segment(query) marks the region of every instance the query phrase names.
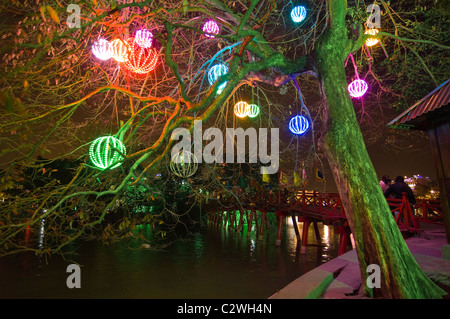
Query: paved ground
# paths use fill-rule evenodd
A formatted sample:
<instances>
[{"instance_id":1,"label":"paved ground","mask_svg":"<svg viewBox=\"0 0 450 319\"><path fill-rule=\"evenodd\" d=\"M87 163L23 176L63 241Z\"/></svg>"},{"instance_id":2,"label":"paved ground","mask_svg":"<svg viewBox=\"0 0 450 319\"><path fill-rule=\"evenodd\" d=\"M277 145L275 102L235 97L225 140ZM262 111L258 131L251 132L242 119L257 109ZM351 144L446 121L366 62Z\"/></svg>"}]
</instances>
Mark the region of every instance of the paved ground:
<instances>
[{"instance_id":1,"label":"paved ground","mask_svg":"<svg viewBox=\"0 0 450 319\"><path fill-rule=\"evenodd\" d=\"M315 298L330 299L361 299L365 297L360 294L361 281L358 261L356 251L352 250L316 268L297 279L278 292L273 295L270 299L311 299ZM417 262L422 269L429 277L450 294L450 260L444 260L442 257L442 246L447 244L445 233L443 226L428 224L424 224L420 226L423 230L419 237L408 238L406 242ZM449 298L449 294L444 298Z\"/></svg>"}]
</instances>

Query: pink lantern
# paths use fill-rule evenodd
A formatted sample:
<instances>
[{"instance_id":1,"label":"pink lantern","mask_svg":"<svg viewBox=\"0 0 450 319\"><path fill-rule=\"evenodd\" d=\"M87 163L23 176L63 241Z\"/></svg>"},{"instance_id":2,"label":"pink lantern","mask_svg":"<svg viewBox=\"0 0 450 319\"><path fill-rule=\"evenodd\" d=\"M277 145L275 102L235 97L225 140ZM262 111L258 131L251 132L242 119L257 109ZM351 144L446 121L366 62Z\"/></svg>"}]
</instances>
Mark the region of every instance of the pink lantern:
<instances>
[{"instance_id":1,"label":"pink lantern","mask_svg":"<svg viewBox=\"0 0 450 319\"><path fill-rule=\"evenodd\" d=\"M152 32L146 29L142 29L135 32L135 41L140 47L145 48L150 48L152 44L153 36Z\"/></svg>"},{"instance_id":2,"label":"pink lantern","mask_svg":"<svg viewBox=\"0 0 450 319\"><path fill-rule=\"evenodd\" d=\"M349 92L352 97L358 98L362 96L367 92L368 88L368 84L363 80L357 79L349 84L348 89Z\"/></svg>"},{"instance_id":3,"label":"pink lantern","mask_svg":"<svg viewBox=\"0 0 450 319\"><path fill-rule=\"evenodd\" d=\"M204 34L208 37L214 38L214 35L211 34L218 34L219 32L219 27L217 23L213 20L208 20L203 26L203 31L210 34Z\"/></svg>"}]
</instances>

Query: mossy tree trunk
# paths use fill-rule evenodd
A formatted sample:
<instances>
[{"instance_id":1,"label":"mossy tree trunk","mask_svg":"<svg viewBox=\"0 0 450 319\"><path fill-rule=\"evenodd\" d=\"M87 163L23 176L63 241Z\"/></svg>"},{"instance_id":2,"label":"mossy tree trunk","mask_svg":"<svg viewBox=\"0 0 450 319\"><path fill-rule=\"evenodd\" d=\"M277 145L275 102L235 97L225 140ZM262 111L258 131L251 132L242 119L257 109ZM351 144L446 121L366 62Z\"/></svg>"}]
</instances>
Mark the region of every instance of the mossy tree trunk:
<instances>
[{"instance_id":1,"label":"mossy tree trunk","mask_svg":"<svg viewBox=\"0 0 450 319\"><path fill-rule=\"evenodd\" d=\"M347 215L348 222L353 233L356 244L363 286L365 295L383 298L441 298L445 293L425 275L410 252L383 196L373 165L366 149L362 134L357 121L352 101L347 91L347 83L344 65L351 46L345 23L346 1L338 0L329 0L330 25L316 50L316 60L327 111L325 118L326 131L321 140L324 148ZM371 289L366 285L367 267L370 263L380 266L381 287Z\"/></svg>"}]
</instances>

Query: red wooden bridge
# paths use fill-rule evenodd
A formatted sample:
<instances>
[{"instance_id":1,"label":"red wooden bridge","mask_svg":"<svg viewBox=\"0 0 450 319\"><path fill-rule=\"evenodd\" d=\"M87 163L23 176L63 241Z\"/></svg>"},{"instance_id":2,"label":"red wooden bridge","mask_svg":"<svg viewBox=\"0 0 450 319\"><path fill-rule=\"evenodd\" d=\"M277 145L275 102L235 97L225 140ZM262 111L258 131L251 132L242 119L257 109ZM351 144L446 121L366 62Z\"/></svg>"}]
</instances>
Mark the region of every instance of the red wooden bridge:
<instances>
[{"instance_id":1,"label":"red wooden bridge","mask_svg":"<svg viewBox=\"0 0 450 319\"><path fill-rule=\"evenodd\" d=\"M217 225L226 226L240 233L244 230L245 223L247 223L247 236L251 233L252 225L256 226L258 238L262 238L266 229L269 227L268 214L275 214L277 221L277 230L276 245L281 245L284 224L287 218L291 218L294 229L298 242L301 242L301 251L305 253L308 242L308 231L312 223L316 239L320 244L321 238L318 226L318 222L336 227L336 231L340 236L339 255L345 253L350 242L351 231L339 195L335 193L321 193L303 190L298 192L277 191L279 192L261 191L256 194L245 194L237 192L226 195L222 194L209 201L207 209L209 221ZM405 237L415 235L421 231L419 222L442 223L442 211L438 200L418 200L412 208L405 192L402 199L386 199L399 228ZM298 228L298 222L302 222L302 236Z\"/></svg>"}]
</instances>

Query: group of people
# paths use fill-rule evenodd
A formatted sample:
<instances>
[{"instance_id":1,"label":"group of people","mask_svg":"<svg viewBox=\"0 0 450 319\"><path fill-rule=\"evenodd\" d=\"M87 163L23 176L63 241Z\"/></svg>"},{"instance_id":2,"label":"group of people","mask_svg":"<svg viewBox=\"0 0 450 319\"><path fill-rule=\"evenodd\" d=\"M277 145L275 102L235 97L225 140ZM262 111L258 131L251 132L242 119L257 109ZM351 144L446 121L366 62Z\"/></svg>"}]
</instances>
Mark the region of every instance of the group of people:
<instances>
[{"instance_id":1,"label":"group of people","mask_svg":"<svg viewBox=\"0 0 450 319\"><path fill-rule=\"evenodd\" d=\"M386 198L390 198L402 199L402 193L405 192L407 193L409 202L413 206L416 202L416 200L413 192L411 188L404 182L404 178L401 176L396 176L394 183L391 183L389 176L385 175L380 182L380 185Z\"/></svg>"}]
</instances>

